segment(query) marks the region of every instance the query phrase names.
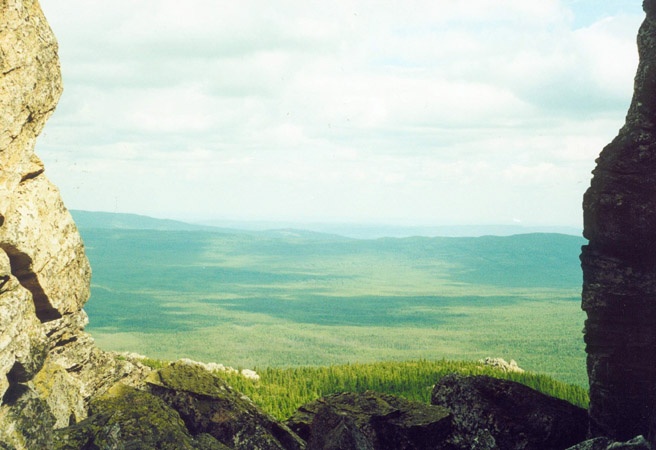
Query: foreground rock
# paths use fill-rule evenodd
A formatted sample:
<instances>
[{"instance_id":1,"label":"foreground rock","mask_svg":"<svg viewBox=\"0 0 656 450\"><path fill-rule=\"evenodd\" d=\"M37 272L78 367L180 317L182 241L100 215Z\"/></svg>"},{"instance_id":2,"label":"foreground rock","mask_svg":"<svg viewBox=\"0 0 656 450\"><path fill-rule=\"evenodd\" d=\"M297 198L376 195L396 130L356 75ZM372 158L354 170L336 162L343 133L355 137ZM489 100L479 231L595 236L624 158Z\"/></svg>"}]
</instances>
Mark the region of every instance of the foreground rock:
<instances>
[{"instance_id":1,"label":"foreground rock","mask_svg":"<svg viewBox=\"0 0 656 450\"><path fill-rule=\"evenodd\" d=\"M445 408L413 402L389 395L369 391L362 394L346 393L332 395L306 405L298 410L287 423L295 431L308 443L307 450L350 450L363 449L398 450L442 448L441 443L445 442L451 431L451 413Z\"/></svg>"},{"instance_id":2,"label":"foreground rock","mask_svg":"<svg viewBox=\"0 0 656 450\"><path fill-rule=\"evenodd\" d=\"M627 442L616 442L608 438L600 437L585 441L579 444L569 448L566 450L650 450L653 448L643 436L639 436Z\"/></svg>"},{"instance_id":3,"label":"foreground rock","mask_svg":"<svg viewBox=\"0 0 656 450\"><path fill-rule=\"evenodd\" d=\"M147 380L150 392L162 400L179 413L192 435L206 433L232 448L236 449L299 450L305 447L305 443L288 428L271 417L265 414L246 397L233 389L222 380L199 367L187 364L173 364L154 373Z\"/></svg>"},{"instance_id":4,"label":"foreground rock","mask_svg":"<svg viewBox=\"0 0 656 450\"><path fill-rule=\"evenodd\" d=\"M81 449L90 448L105 449L136 448L144 450L191 449L202 448L201 443L190 434L180 416L160 399L146 392L123 385L117 385L92 403L91 416L85 420L71 427L58 430L55 434L54 449ZM214 441L214 448L227 448Z\"/></svg>"},{"instance_id":5,"label":"foreground rock","mask_svg":"<svg viewBox=\"0 0 656 450\"><path fill-rule=\"evenodd\" d=\"M331 450L461 450L564 449L584 440L588 417L584 411L565 402L551 398L516 383L487 377L447 376L435 386L432 401L438 405L428 405L374 392L334 394L304 405L284 425L265 414L246 397L230 388L223 380L200 366L186 363L175 363L148 375L145 385L135 388L119 383L91 402L90 416L79 423L55 431L53 443L44 438L38 448L58 450L138 448L144 450L166 449ZM641 441L626 443L627 447L611 447L608 439L580 443L573 450L622 448L644 450Z\"/></svg>"},{"instance_id":6,"label":"foreground rock","mask_svg":"<svg viewBox=\"0 0 656 450\"><path fill-rule=\"evenodd\" d=\"M89 336L82 331L88 320L82 308L89 296L90 269L79 234L55 187L44 174L43 164L34 153L35 140L53 111L62 91L56 41L36 0L5 0L0 3L0 356L0 443L11 448L44 448L54 429L85 418L90 397L108 389L116 380L138 375L139 368L128 362L119 361L95 348Z\"/></svg>"},{"instance_id":7,"label":"foreground rock","mask_svg":"<svg viewBox=\"0 0 656 450\"><path fill-rule=\"evenodd\" d=\"M643 5L647 15L637 35L640 61L635 80L633 98L624 125L617 136L600 154L591 184L584 197L584 234L590 244L583 247L581 258L584 277L582 307L586 312L585 339L588 357L587 366L590 384L590 427L592 435L609 437L623 441L638 435L652 435L651 442L656 438L651 428L655 422L656 393L656 334L653 330L656 319L656 0L644 0Z\"/></svg>"},{"instance_id":8,"label":"foreground rock","mask_svg":"<svg viewBox=\"0 0 656 450\"><path fill-rule=\"evenodd\" d=\"M532 449L551 450L561 450L584 440L586 436L587 424L587 415L586 411L561 400L547 396L518 383L484 376L467 377L455 374L444 377L433 389L431 403L448 408L453 414L454 431L450 439L455 448L487 450L497 449L510 450L528 450Z\"/></svg>"},{"instance_id":9,"label":"foreground rock","mask_svg":"<svg viewBox=\"0 0 656 450\"><path fill-rule=\"evenodd\" d=\"M55 431L55 450L121 448L137 448L143 450L173 449L298 450L305 449L305 442L284 425L265 414L247 398L227 385L224 381L200 366L186 363L175 363L148 375L145 386L140 389L118 384L91 403L91 416L78 424Z\"/></svg>"}]
</instances>

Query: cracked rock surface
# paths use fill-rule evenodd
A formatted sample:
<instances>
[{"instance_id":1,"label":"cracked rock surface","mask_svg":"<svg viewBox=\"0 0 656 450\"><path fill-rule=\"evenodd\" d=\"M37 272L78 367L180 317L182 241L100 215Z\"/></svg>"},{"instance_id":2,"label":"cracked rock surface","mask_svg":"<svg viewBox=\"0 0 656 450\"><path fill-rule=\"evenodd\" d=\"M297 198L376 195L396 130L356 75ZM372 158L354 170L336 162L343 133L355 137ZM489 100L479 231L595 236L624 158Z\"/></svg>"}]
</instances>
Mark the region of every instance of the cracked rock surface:
<instances>
[{"instance_id":1,"label":"cracked rock surface","mask_svg":"<svg viewBox=\"0 0 656 450\"><path fill-rule=\"evenodd\" d=\"M82 308L89 296L91 272L78 231L56 188L45 175L43 164L34 152L35 140L55 108L62 91L62 86L56 40L36 0L0 0L0 442L13 448L43 448L53 428L61 427L85 417L90 396L131 372L135 367L127 362L119 362L94 347L92 340L83 330L88 320Z\"/></svg>"}]
</instances>

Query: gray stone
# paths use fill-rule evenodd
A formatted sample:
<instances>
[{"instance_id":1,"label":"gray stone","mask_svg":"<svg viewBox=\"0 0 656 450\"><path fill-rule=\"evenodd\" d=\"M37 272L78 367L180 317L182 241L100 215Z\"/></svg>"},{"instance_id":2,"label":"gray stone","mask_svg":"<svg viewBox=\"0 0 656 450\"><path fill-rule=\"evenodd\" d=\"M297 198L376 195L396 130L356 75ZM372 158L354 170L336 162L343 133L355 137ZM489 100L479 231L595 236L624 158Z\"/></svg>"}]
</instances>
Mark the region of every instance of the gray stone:
<instances>
[{"instance_id":1,"label":"gray stone","mask_svg":"<svg viewBox=\"0 0 656 450\"><path fill-rule=\"evenodd\" d=\"M291 429L308 442L308 450L387 450L434 449L447 448L441 445L445 443L451 431L451 414L446 408L413 402L390 395L368 391L364 393L344 393L328 396L303 406L286 422Z\"/></svg>"},{"instance_id":2,"label":"gray stone","mask_svg":"<svg viewBox=\"0 0 656 450\"><path fill-rule=\"evenodd\" d=\"M643 436L639 436L626 442L616 442L604 437L600 437L588 440L571 447L566 450L652 450L651 446Z\"/></svg>"},{"instance_id":3,"label":"gray stone","mask_svg":"<svg viewBox=\"0 0 656 450\"><path fill-rule=\"evenodd\" d=\"M147 380L150 392L160 398L180 415L192 435L207 434L227 446L235 449L286 450L302 450L306 443L287 427L264 413L244 395L234 390L222 380L201 367L183 363L174 363L169 366L152 373Z\"/></svg>"},{"instance_id":4,"label":"gray stone","mask_svg":"<svg viewBox=\"0 0 656 450\"><path fill-rule=\"evenodd\" d=\"M466 376L452 374L444 377L435 385L430 403L450 409L453 414L454 431L450 439L455 448L485 450L501 449L506 450L527 450L531 449L552 450L561 450L586 439L587 421L586 411L562 400L547 396L523 385L511 381L497 379L486 376Z\"/></svg>"},{"instance_id":5,"label":"gray stone","mask_svg":"<svg viewBox=\"0 0 656 450\"><path fill-rule=\"evenodd\" d=\"M586 311L585 335L588 374L590 382L590 431L592 436L604 436L623 441L638 435L649 435L656 403L656 366L652 363L656 358L656 333L653 326L656 321L656 11L654 0L646 0L643 5L647 15L638 33L640 61L635 79L634 94L624 125L615 139L603 149L598 159L591 185L583 197L584 235L590 243L582 249L583 286L582 307Z\"/></svg>"},{"instance_id":6,"label":"gray stone","mask_svg":"<svg viewBox=\"0 0 656 450\"><path fill-rule=\"evenodd\" d=\"M160 399L148 393L123 385L117 385L92 403L91 414L87 419L73 426L57 430L53 447L57 450L72 449L129 449L152 450L192 450L198 448L196 441L189 433L179 415Z\"/></svg>"},{"instance_id":7,"label":"gray stone","mask_svg":"<svg viewBox=\"0 0 656 450\"><path fill-rule=\"evenodd\" d=\"M57 53L57 43L36 0L0 0L0 431L11 434L10 445L20 450L36 436L30 436L32 428L20 426L16 418L21 416L21 402L10 400L23 390L30 393L30 406L39 403L47 413L43 423L54 417L54 428L85 418L91 397L102 393L120 379L135 381L145 369L116 359L96 349L90 336L83 331L87 319L82 307L89 297L91 271L79 233L56 188L45 176L43 164L34 153L35 142L47 119L53 112L63 89Z\"/></svg>"},{"instance_id":8,"label":"gray stone","mask_svg":"<svg viewBox=\"0 0 656 450\"><path fill-rule=\"evenodd\" d=\"M0 422L10 425L0 427L0 441L10 448L17 449L37 449L50 450L52 443L53 429L55 422L54 416L43 399L27 385L22 383L15 383L8 389L3 398L3 404L9 405L0 411Z\"/></svg>"}]
</instances>

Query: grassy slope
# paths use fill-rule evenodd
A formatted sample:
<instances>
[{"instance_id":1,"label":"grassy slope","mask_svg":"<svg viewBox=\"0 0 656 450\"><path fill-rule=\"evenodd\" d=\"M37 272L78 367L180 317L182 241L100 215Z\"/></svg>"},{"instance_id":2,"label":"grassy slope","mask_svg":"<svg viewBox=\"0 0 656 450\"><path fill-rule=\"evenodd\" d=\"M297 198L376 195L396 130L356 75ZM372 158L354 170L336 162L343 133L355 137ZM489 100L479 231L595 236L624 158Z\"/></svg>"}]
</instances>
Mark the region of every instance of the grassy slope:
<instances>
[{"instance_id":1,"label":"grassy slope","mask_svg":"<svg viewBox=\"0 0 656 450\"><path fill-rule=\"evenodd\" d=\"M542 234L506 237L381 239L368 241L301 233L254 234L175 231L81 229L94 271L92 298L86 307L91 321L89 329L103 348L135 351L166 360L184 357L242 367L282 367L416 359L475 359L491 355L517 360L522 367L574 383L585 384L584 357L580 331L584 319L579 307L580 271L577 258L582 239L571 236Z\"/></svg>"}]
</instances>

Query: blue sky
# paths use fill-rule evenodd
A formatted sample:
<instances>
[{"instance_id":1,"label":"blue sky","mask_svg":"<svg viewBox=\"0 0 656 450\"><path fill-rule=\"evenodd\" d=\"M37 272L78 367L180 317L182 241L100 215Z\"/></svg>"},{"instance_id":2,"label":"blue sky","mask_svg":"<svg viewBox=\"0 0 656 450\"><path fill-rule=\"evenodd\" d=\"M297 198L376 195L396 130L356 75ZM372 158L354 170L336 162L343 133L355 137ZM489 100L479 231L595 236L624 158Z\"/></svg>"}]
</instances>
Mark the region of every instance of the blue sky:
<instances>
[{"instance_id":1,"label":"blue sky","mask_svg":"<svg viewBox=\"0 0 656 450\"><path fill-rule=\"evenodd\" d=\"M596 156L622 125L631 94L637 59L635 36L642 18L641 1L546 0L537 2L518 0L345 1L341 2L166 0L41 0L41 4L59 41L65 92L36 147L51 179L58 185L69 208L133 213L194 221L224 219L311 222L351 222L417 225L472 224L581 225L581 197L588 185Z\"/></svg>"},{"instance_id":2,"label":"blue sky","mask_svg":"<svg viewBox=\"0 0 656 450\"><path fill-rule=\"evenodd\" d=\"M642 0L568 0L561 3L571 10L573 15L573 27L586 27L600 20L615 17L622 14L642 16Z\"/></svg>"}]
</instances>

